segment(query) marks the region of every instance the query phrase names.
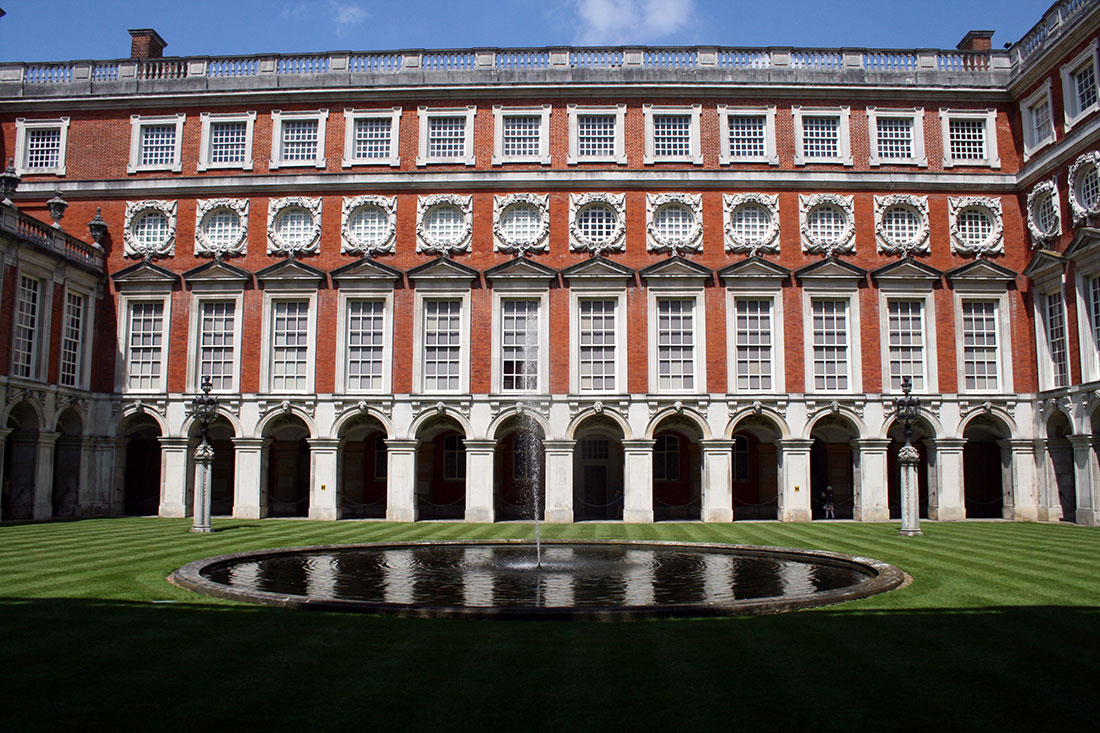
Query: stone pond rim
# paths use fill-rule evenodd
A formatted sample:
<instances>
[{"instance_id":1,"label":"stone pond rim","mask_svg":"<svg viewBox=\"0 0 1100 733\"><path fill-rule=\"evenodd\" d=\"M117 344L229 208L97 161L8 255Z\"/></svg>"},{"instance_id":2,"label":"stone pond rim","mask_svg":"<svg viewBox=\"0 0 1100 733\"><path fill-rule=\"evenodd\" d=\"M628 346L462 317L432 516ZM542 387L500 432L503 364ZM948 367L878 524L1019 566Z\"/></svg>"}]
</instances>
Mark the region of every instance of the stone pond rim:
<instances>
[{"instance_id":1,"label":"stone pond rim","mask_svg":"<svg viewBox=\"0 0 1100 733\"><path fill-rule=\"evenodd\" d=\"M167 579L172 584L204 595L248 603L311 610L364 613L417 618L452 618L558 620L635 620L655 618L699 618L770 614L835 604L868 597L908 585L913 579L897 567L871 558L817 550L714 543L602 540L543 540L543 548L613 547L634 550L697 551L704 553L805 562L809 561L819 566L846 568L866 574L865 579L844 587L817 592L741 600L725 603L659 603L629 606L617 604L578 606L477 606L404 603L328 598L237 588L209 579L203 573L209 569L231 564L300 555L353 552L359 550L414 550L420 548L490 548L535 547L529 540L458 540L454 541L415 541L306 546L266 549L208 557L187 564L175 570Z\"/></svg>"}]
</instances>

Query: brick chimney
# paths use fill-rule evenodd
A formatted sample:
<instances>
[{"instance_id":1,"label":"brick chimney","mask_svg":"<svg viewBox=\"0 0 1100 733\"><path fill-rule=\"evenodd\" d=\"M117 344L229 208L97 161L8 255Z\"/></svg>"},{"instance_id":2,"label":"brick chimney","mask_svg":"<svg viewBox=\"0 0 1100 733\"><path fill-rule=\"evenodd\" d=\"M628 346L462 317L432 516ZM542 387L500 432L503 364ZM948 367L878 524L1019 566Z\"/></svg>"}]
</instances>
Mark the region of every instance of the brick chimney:
<instances>
[{"instance_id":1,"label":"brick chimney","mask_svg":"<svg viewBox=\"0 0 1100 733\"><path fill-rule=\"evenodd\" d=\"M963 51L987 51L991 50L991 39L994 34L993 30L970 30L956 46L957 49Z\"/></svg>"},{"instance_id":2,"label":"brick chimney","mask_svg":"<svg viewBox=\"0 0 1100 733\"><path fill-rule=\"evenodd\" d=\"M130 29L129 32L132 38L131 53L131 58L136 59L161 58L166 42L154 29Z\"/></svg>"}]
</instances>

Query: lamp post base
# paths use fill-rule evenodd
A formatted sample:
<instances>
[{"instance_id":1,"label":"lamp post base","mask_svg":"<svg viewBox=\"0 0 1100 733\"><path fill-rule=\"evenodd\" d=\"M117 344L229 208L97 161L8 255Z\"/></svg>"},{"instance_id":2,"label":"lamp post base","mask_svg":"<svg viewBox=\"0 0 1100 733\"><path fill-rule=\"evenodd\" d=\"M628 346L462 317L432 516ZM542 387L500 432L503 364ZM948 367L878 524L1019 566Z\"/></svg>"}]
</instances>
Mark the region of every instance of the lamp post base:
<instances>
[{"instance_id":1,"label":"lamp post base","mask_svg":"<svg viewBox=\"0 0 1100 733\"><path fill-rule=\"evenodd\" d=\"M919 529L913 529L903 528L899 530L899 536L922 536L925 534Z\"/></svg>"}]
</instances>

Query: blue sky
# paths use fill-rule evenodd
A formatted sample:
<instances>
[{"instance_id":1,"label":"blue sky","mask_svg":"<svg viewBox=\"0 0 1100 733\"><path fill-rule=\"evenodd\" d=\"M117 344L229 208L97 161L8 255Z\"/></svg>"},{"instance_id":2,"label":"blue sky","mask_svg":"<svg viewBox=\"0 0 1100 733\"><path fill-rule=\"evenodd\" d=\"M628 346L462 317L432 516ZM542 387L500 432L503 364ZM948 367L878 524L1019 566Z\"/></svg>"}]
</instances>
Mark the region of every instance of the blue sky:
<instances>
[{"instance_id":1,"label":"blue sky","mask_svg":"<svg viewBox=\"0 0 1100 733\"><path fill-rule=\"evenodd\" d=\"M969 29L995 29L994 48L1020 39L1039 19L1050 3L1031 0L762 0L365 0L0 0L7 15L0 19L0 61L26 61L115 58L129 56L129 28L154 27L167 41L166 55L208 55L372 49L621 44L768 46L851 46L952 48Z\"/></svg>"}]
</instances>

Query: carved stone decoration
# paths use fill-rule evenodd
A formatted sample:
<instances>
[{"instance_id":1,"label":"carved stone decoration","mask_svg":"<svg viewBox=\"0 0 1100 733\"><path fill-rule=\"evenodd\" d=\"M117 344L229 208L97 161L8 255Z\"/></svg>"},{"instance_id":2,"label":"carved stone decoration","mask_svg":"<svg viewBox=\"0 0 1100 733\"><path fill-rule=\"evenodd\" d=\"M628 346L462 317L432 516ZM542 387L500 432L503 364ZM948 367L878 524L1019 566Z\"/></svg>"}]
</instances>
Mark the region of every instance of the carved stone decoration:
<instances>
[{"instance_id":1,"label":"carved stone decoration","mask_svg":"<svg viewBox=\"0 0 1100 733\"><path fill-rule=\"evenodd\" d=\"M249 204L248 199L209 199L197 201L195 235L195 255L220 257L243 256L247 251L247 239ZM219 240L210 236L211 223L214 218L226 215L236 216L238 227L237 236Z\"/></svg>"},{"instance_id":2,"label":"carved stone decoration","mask_svg":"<svg viewBox=\"0 0 1100 733\"><path fill-rule=\"evenodd\" d=\"M615 194L594 192L579 194L570 194L570 250L576 252L590 252L598 255L608 251L623 251L625 246L625 194ZM598 237L591 236L591 229L586 230L585 224L596 207L609 207L614 213L615 221L610 225L605 235Z\"/></svg>"},{"instance_id":3,"label":"carved stone decoration","mask_svg":"<svg viewBox=\"0 0 1100 733\"><path fill-rule=\"evenodd\" d=\"M1031 234L1033 248L1045 248L1052 242L1056 241L1061 236L1061 213L1056 181L1052 179L1038 183L1028 195L1026 208L1028 229Z\"/></svg>"},{"instance_id":4,"label":"carved stone decoration","mask_svg":"<svg viewBox=\"0 0 1100 733\"><path fill-rule=\"evenodd\" d=\"M851 253L855 251L855 237L853 199L853 195L825 194L799 194L800 229L804 253L816 253L832 256L838 253ZM814 226L814 220L826 212L828 208L838 210L843 220L840 224L838 231L832 236L823 236L821 231Z\"/></svg>"},{"instance_id":5,"label":"carved stone decoration","mask_svg":"<svg viewBox=\"0 0 1100 733\"><path fill-rule=\"evenodd\" d=\"M879 253L907 256L929 253L929 229L927 197L904 194L893 194L882 196L874 196L874 216L877 247ZM909 214L911 223L915 218L916 225L913 231L904 233L889 225L890 215L895 213L903 215Z\"/></svg>"},{"instance_id":6,"label":"carved stone decoration","mask_svg":"<svg viewBox=\"0 0 1100 733\"><path fill-rule=\"evenodd\" d=\"M124 256L151 259L157 257L174 257L174 248L177 226L177 201L145 200L127 203L124 234ZM152 228L145 226L147 216L158 216L163 217L156 231L159 236L151 236Z\"/></svg>"},{"instance_id":7,"label":"carved stone decoration","mask_svg":"<svg viewBox=\"0 0 1100 733\"><path fill-rule=\"evenodd\" d=\"M729 252L742 252L757 256L761 252L778 252L780 227L778 204L778 195L757 193L723 194L725 249ZM768 219L766 226L752 227L758 231L749 233L738 218L750 214L756 208L762 209L766 212Z\"/></svg>"},{"instance_id":8,"label":"carved stone decoration","mask_svg":"<svg viewBox=\"0 0 1100 733\"><path fill-rule=\"evenodd\" d=\"M1100 151L1090 151L1078 157L1070 167L1068 172L1069 200L1074 226L1078 225L1089 217L1100 214L1100 155Z\"/></svg>"},{"instance_id":9,"label":"carved stone decoration","mask_svg":"<svg viewBox=\"0 0 1100 733\"><path fill-rule=\"evenodd\" d=\"M494 235L494 252L513 253L523 256L530 252L548 252L549 216L549 194L513 193L494 197L493 227ZM506 215L512 215L526 207L532 207L537 212L538 222L529 232L521 236L509 228L509 222Z\"/></svg>"},{"instance_id":10,"label":"carved stone decoration","mask_svg":"<svg viewBox=\"0 0 1100 733\"><path fill-rule=\"evenodd\" d=\"M457 252L470 252L472 229L472 195L441 194L418 197L417 228L417 252L449 257ZM430 231L433 217L437 216L448 208L456 210L461 216L462 221L458 230L448 237L441 237L438 231Z\"/></svg>"},{"instance_id":11,"label":"carved stone decoration","mask_svg":"<svg viewBox=\"0 0 1100 733\"><path fill-rule=\"evenodd\" d=\"M268 210L268 243L267 254L314 254L318 252L321 228L321 217L322 201L320 197L314 198L296 196L292 197L270 199ZM301 237L288 241L279 231L283 218L293 214L297 210L304 210L309 216L310 221Z\"/></svg>"},{"instance_id":12,"label":"carved stone decoration","mask_svg":"<svg viewBox=\"0 0 1100 733\"><path fill-rule=\"evenodd\" d=\"M355 197L347 197L343 198L341 233L342 237L341 250L343 254L367 255L373 257L382 254L392 254L395 250L396 214L397 201L395 196L364 195ZM354 226L356 214L371 212L384 218L384 225L373 237L367 238L356 232Z\"/></svg>"},{"instance_id":13,"label":"carved stone decoration","mask_svg":"<svg viewBox=\"0 0 1100 733\"><path fill-rule=\"evenodd\" d=\"M647 194L646 200L647 216L647 250L651 252L664 252L668 251L680 253L702 251L701 194L669 193L658 194ZM659 217L673 207L685 207L693 217L691 227L684 236L668 237L668 232L661 229Z\"/></svg>"},{"instance_id":14,"label":"carved stone decoration","mask_svg":"<svg viewBox=\"0 0 1100 733\"><path fill-rule=\"evenodd\" d=\"M1001 215L1001 202L996 197L948 197L949 223L952 250L955 254L966 255L985 255L1004 254L1003 236L1003 225ZM987 234L979 239L967 231L960 228L960 219L964 219L970 209L982 212L989 218L991 225Z\"/></svg>"}]
</instances>

